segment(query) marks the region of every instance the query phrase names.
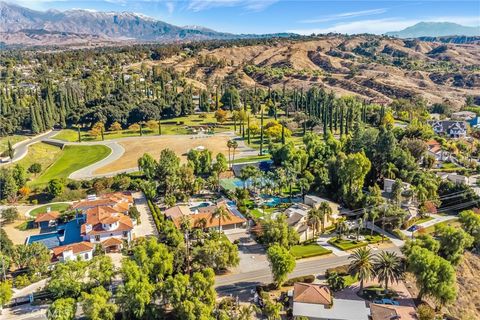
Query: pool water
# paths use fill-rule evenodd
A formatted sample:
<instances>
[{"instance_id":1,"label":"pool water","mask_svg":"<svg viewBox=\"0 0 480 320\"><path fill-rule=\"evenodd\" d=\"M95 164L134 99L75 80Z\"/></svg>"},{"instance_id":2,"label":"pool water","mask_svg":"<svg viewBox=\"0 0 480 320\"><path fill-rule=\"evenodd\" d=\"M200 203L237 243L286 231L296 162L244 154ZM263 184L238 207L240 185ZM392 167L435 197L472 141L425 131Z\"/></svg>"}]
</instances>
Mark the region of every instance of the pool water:
<instances>
[{"instance_id":1,"label":"pool water","mask_svg":"<svg viewBox=\"0 0 480 320\"><path fill-rule=\"evenodd\" d=\"M27 240L27 244L31 244L37 242L42 243L49 249L51 249L57 247L61 245L61 241L58 232L54 232L50 233L47 233L29 236Z\"/></svg>"}]
</instances>

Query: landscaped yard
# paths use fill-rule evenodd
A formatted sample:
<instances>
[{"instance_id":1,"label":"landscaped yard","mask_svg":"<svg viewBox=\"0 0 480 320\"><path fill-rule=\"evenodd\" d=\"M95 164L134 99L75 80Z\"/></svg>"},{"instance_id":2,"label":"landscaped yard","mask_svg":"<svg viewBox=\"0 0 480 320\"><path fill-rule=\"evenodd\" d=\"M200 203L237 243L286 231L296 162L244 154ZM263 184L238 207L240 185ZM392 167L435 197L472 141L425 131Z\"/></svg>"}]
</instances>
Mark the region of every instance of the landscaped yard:
<instances>
[{"instance_id":1,"label":"landscaped yard","mask_svg":"<svg viewBox=\"0 0 480 320\"><path fill-rule=\"evenodd\" d=\"M37 179L31 183L36 186L48 183L51 180L57 178L59 179L68 177L72 173L78 170L101 160L108 156L112 149L102 145L95 145L91 146L66 146L60 158L52 165Z\"/></svg>"},{"instance_id":2,"label":"landscaped yard","mask_svg":"<svg viewBox=\"0 0 480 320\"><path fill-rule=\"evenodd\" d=\"M428 221L433 220L433 218L429 216L424 216L426 217L421 218L414 223L417 224L417 225Z\"/></svg>"},{"instance_id":3,"label":"landscaped yard","mask_svg":"<svg viewBox=\"0 0 480 320\"><path fill-rule=\"evenodd\" d=\"M261 156L252 156L241 158L240 159L236 158L233 162L234 163L242 163L255 162L259 162L268 160L272 159L270 155L263 155Z\"/></svg>"},{"instance_id":4,"label":"landscaped yard","mask_svg":"<svg viewBox=\"0 0 480 320\"><path fill-rule=\"evenodd\" d=\"M30 216L35 217L38 215L38 214L47 212L47 208L51 207L50 208L51 211L56 211L63 212L67 210L70 206L70 204L66 203L52 203L54 204L50 204L39 207L29 212Z\"/></svg>"},{"instance_id":5,"label":"landscaped yard","mask_svg":"<svg viewBox=\"0 0 480 320\"><path fill-rule=\"evenodd\" d=\"M373 233L375 235L364 234L364 240L357 241L354 239L349 239L345 238L341 239L337 237L330 239L328 243L342 250L350 250L365 246L369 244L373 244L382 242L382 237L381 235ZM386 243L391 242L386 236L383 240Z\"/></svg>"},{"instance_id":6,"label":"landscaped yard","mask_svg":"<svg viewBox=\"0 0 480 320\"><path fill-rule=\"evenodd\" d=\"M293 246L290 250L293 255L294 255L296 259L300 259L305 258L322 255L330 254L332 251L325 248L319 245L313 243L311 244L301 244Z\"/></svg>"}]
</instances>

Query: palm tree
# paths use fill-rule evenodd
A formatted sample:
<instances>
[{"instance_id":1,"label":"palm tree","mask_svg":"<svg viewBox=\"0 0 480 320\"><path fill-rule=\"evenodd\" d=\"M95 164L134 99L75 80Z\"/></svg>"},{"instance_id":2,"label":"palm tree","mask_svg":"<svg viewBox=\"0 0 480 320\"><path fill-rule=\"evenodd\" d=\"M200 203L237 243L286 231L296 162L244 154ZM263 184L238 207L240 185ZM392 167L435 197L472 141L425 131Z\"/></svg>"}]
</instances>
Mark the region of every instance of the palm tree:
<instances>
[{"instance_id":1,"label":"palm tree","mask_svg":"<svg viewBox=\"0 0 480 320\"><path fill-rule=\"evenodd\" d=\"M255 319L255 315L259 312L259 308L256 305L252 304L247 304L249 305L245 305L241 306L238 312L237 320L248 320Z\"/></svg>"},{"instance_id":2,"label":"palm tree","mask_svg":"<svg viewBox=\"0 0 480 320\"><path fill-rule=\"evenodd\" d=\"M325 230L325 220L330 221L332 216L332 210L329 204L325 201L324 201L320 203L319 209L321 218L322 232L322 234Z\"/></svg>"},{"instance_id":3,"label":"palm tree","mask_svg":"<svg viewBox=\"0 0 480 320\"><path fill-rule=\"evenodd\" d=\"M388 291L388 282L398 282L402 277L404 272L401 260L399 256L394 252L390 252L384 251L376 255L374 263L374 267L375 273L377 277L380 282L384 282L385 286L385 291Z\"/></svg>"},{"instance_id":4,"label":"palm tree","mask_svg":"<svg viewBox=\"0 0 480 320\"><path fill-rule=\"evenodd\" d=\"M371 236L373 236L373 232L375 224L375 220L377 219L379 214L378 215L378 211L374 209L370 213L370 218L372 222L371 231Z\"/></svg>"},{"instance_id":5,"label":"palm tree","mask_svg":"<svg viewBox=\"0 0 480 320\"><path fill-rule=\"evenodd\" d=\"M229 220L231 219L228 211L222 206L217 206L217 208L211 215L210 221L211 223L214 219L218 219L218 228L219 234L221 231L221 226L222 220L224 221L228 219Z\"/></svg>"},{"instance_id":6,"label":"palm tree","mask_svg":"<svg viewBox=\"0 0 480 320\"><path fill-rule=\"evenodd\" d=\"M372 277L374 270L373 255L370 249L366 247L362 247L353 252L348 258L352 260L349 265L349 272L357 276L360 281L360 285L359 292L362 293L364 285L364 281L368 280Z\"/></svg>"},{"instance_id":7,"label":"palm tree","mask_svg":"<svg viewBox=\"0 0 480 320\"><path fill-rule=\"evenodd\" d=\"M308 224L312 226L314 231L313 233L314 239L318 231L318 228L321 223L322 223L320 213L320 211L316 209L311 209L308 213L307 218Z\"/></svg>"},{"instance_id":8,"label":"palm tree","mask_svg":"<svg viewBox=\"0 0 480 320\"><path fill-rule=\"evenodd\" d=\"M346 218L344 217L342 217L338 219L336 225L337 233L339 234L339 238L341 239L343 238L343 234L345 231L347 226L346 225Z\"/></svg>"},{"instance_id":9,"label":"palm tree","mask_svg":"<svg viewBox=\"0 0 480 320\"><path fill-rule=\"evenodd\" d=\"M230 140L232 141L233 154L232 161L232 166L235 160L235 152L238 147L238 142L234 140Z\"/></svg>"},{"instance_id":10,"label":"palm tree","mask_svg":"<svg viewBox=\"0 0 480 320\"><path fill-rule=\"evenodd\" d=\"M389 162L385 164L385 165L382 169L382 175L386 178L391 179L395 179L396 175L398 174L398 170L394 164L390 162Z\"/></svg>"},{"instance_id":11,"label":"palm tree","mask_svg":"<svg viewBox=\"0 0 480 320\"><path fill-rule=\"evenodd\" d=\"M231 162L232 164L231 157L231 151L230 151L233 145L233 140L229 140L227 143L228 150L229 164L231 168Z\"/></svg>"}]
</instances>

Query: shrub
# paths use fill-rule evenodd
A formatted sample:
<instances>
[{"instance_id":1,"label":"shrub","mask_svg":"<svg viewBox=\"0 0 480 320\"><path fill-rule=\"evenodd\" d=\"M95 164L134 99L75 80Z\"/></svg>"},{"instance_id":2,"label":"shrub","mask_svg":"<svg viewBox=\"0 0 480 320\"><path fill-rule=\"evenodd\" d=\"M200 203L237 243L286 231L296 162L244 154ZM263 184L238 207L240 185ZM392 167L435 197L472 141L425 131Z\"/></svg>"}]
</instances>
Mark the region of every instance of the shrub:
<instances>
[{"instance_id":1,"label":"shrub","mask_svg":"<svg viewBox=\"0 0 480 320\"><path fill-rule=\"evenodd\" d=\"M348 268L349 270L349 266L347 265L342 265L332 268L328 268L326 271L326 277L329 277L327 276L333 273L336 273L342 276L349 275Z\"/></svg>"},{"instance_id":2,"label":"shrub","mask_svg":"<svg viewBox=\"0 0 480 320\"><path fill-rule=\"evenodd\" d=\"M305 276L295 277L288 280L282 285L285 286L291 286L295 283L299 282L306 283L313 283L315 280L315 276L313 275L307 275Z\"/></svg>"},{"instance_id":3,"label":"shrub","mask_svg":"<svg viewBox=\"0 0 480 320\"><path fill-rule=\"evenodd\" d=\"M20 289L25 287L31 284L31 282L27 274L23 274L14 278L14 284L15 288Z\"/></svg>"},{"instance_id":4,"label":"shrub","mask_svg":"<svg viewBox=\"0 0 480 320\"><path fill-rule=\"evenodd\" d=\"M67 183L67 187L72 190L76 190L80 188L81 186L81 182L73 180L71 180Z\"/></svg>"}]
</instances>

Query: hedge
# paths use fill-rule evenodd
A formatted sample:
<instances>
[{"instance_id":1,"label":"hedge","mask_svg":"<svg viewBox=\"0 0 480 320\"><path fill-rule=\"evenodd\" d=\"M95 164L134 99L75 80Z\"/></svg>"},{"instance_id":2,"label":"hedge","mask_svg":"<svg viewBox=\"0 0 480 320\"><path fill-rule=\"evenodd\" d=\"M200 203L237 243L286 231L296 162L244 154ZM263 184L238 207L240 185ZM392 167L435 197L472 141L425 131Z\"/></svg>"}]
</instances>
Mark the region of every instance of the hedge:
<instances>
[{"instance_id":1,"label":"hedge","mask_svg":"<svg viewBox=\"0 0 480 320\"><path fill-rule=\"evenodd\" d=\"M283 285L284 286L291 286L298 282L307 283L313 283L315 280L315 276L313 275L305 275L307 276L303 276L292 278L286 281Z\"/></svg>"}]
</instances>

